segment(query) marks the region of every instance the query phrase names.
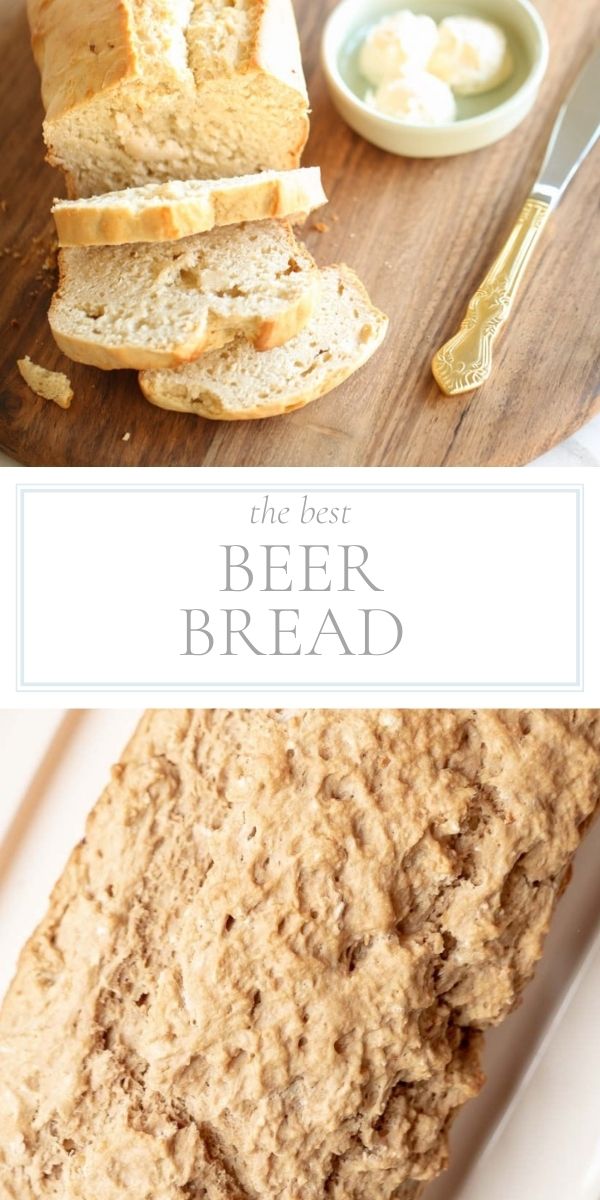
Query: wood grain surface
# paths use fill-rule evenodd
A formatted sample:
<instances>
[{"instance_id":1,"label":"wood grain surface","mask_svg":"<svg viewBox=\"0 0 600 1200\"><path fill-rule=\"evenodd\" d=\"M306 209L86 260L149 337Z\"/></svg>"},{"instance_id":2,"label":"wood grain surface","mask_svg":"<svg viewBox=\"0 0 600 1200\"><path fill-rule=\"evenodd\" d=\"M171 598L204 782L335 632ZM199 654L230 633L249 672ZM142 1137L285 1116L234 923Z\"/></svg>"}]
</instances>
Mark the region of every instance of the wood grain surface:
<instances>
[{"instance_id":1,"label":"wood grain surface","mask_svg":"<svg viewBox=\"0 0 600 1200\"><path fill-rule=\"evenodd\" d=\"M574 432L600 408L600 147L587 160L547 230L497 355L493 379L476 395L452 400L441 397L429 371L432 354L457 326L469 298L507 234L534 179L558 106L600 33L599 0L538 0L552 40L551 66L534 113L516 132L495 146L467 156L435 161L401 160L377 150L350 132L331 106L319 60L320 35L330 2L296 0L313 113L311 136L304 164L320 164L331 204L317 216L330 227L322 233L307 224L306 241L320 264L345 260L360 273L377 304L391 315L390 330L384 347L364 370L330 395L287 417L230 425L154 409L143 400L133 373L105 373L70 363L54 347L45 316L55 280L49 210L53 194L62 192L61 177L43 162L39 81L31 57L23 0L0 0L1 88L0 225L0 446L28 465L433 466L522 465ZM68 413L32 395L18 374L15 360L26 354L44 366L68 371L76 397Z\"/></svg>"}]
</instances>

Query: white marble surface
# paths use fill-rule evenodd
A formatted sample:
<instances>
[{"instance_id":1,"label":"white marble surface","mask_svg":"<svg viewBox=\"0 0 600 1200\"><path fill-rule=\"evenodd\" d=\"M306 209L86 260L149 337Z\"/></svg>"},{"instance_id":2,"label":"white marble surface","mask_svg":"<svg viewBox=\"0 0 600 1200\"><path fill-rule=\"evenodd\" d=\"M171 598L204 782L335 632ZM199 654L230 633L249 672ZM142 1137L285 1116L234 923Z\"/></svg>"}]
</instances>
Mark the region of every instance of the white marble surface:
<instances>
[{"instance_id":1,"label":"white marble surface","mask_svg":"<svg viewBox=\"0 0 600 1200\"><path fill-rule=\"evenodd\" d=\"M600 466L600 415L598 415L580 430L577 435L568 440L534 461L530 466L537 467L571 467Z\"/></svg>"},{"instance_id":2,"label":"white marble surface","mask_svg":"<svg viewBox=\"0 0 600 1200\"><path fill-rule=\"evenodd\" d=\"M534 467L563 467L600 466L600 414L582 428L577 435L568 440L534 461L530 465ZM13 467L19 464L0 451L0 468Z\"/></svg>"}]
</instances>

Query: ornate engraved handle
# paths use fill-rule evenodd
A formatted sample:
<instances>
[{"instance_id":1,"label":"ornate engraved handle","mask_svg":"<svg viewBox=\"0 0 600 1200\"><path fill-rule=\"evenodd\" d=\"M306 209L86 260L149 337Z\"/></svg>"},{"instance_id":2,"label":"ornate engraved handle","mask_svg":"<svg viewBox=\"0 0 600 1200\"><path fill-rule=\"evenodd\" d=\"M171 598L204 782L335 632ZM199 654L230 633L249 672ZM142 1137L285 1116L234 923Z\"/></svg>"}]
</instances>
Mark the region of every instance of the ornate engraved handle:
<instances>
[{"instance_id":1,"label":"ornate engraved handle","mask_svg":"<svg viewBox=\"0 0 600 1200\"><path fill-rule=\"evenodd\" d=\"M474 390L482 385L491 374L493 344L502 327L508 318L520 283L530 257L551 210L550 200L530 196L506 244L468 307L467 313L458 333L439 350L433 359L432 370L439 387L447 395L457 395Z\"/></svg>"}]
</instances>

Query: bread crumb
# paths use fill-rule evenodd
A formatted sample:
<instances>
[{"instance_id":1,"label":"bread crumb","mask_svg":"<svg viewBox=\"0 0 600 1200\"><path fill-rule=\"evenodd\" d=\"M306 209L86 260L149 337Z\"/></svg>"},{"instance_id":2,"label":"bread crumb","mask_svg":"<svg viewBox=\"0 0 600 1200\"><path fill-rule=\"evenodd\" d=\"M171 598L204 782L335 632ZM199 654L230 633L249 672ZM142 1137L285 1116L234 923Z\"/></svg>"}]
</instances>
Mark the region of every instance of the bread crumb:
<instances>
[{"instance_id":1,"label":"bread crumb","mask_svg":"<svg viewBox=\"0 0 600 1200\"><path fill-rule=\"evenodd\" d=\"M58 242L58 237L52 233L46 242L45 238L41 248L46 252L43 262L43 269L49 269L53 268L57 265L58 251L59 247Z\"/></svg>"},{"instance_id":2,"label":"bread crumb","mask_svg":"<svg viewBox=\"0 0 600 1200\"><path fill-rule=\"evenodd\" d=\"M126 432L123 436L121 440L124 442L128 442L129 441L131 437L131 433L130 432Z\"/></svg>"},{"instance_id":3,"label":"bread crumb","mask_svg":"<svg viewBox=\"0 0 600 1200\"><path fill-rule=\"evenodd\" d=\"M313 224L313 229L321 233L326 233L330 231L330 226L326 222L322 221L314 221Z\"/></svg>"},{"instance_id":4,"label":"bread crumb","mask_svg":"<svg viewBox=\"0 0 600 1200\"><path fill-rule=\"evenodd\" d=\"M74 395L70 381L65 374L49 370L33 362L28 355L17 361L17 366L22 377L33 392L42 398L50 400L63 409L69 409Z\"/></svg>"}]
</instances>

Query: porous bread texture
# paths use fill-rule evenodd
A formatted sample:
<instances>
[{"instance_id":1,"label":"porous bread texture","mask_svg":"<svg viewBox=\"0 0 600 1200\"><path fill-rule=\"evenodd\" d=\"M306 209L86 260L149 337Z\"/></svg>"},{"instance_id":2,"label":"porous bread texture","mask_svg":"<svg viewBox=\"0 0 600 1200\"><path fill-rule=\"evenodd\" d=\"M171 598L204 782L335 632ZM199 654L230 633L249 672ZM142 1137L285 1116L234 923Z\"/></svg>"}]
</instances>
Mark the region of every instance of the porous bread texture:
<instances>
[{"instance_id":1,"label":"porous bread texture","mask_svg":"<svg viewBox=\"0 0 600 1200\"><path fill-rule=\"evenodd\" d=\"M70 381L64 373L50 370L33 362L28 355L17 361L17 367L22 377L32 391L41 398L53 401L59 407L66 409L70 407L74 394Z\"/></svg>"},{"instance_id":2,"label":"porous bread texture","mask_svg":"<svg viewBox=\"0 0 600 1200\"><path fill-rule=\"evenodd\" d=\"M85 14L76 0L27 0L33 48L42 78L42 94L46 110L44 133L50 161L65 171L70 196L86 196L173 178L213 178L297 167L308 135L308 103L292 0L86 0Z\"/></svg>"},{"instance_id":3,"label":"porous bread texture","mask_svg":"<svg viewBox=\"0 0 600 1200\"><path fill-rule=\"evenodd\" d=\"M0 1017L0 1196L5 1200L272 1200L414 1200L447 1163L447 1132L455 1110L481 1086L480 1031L502 1020L516 1003L539 958L552 910L569 876L572 857L600 798L600 714L596 711L214 711L153 711L143 719L52 896L48 914L26 947Z\"/></svg>"},{"instance_id":4,"label":"porous bread texture","mask_svg":"<svg viewBox=\"0 0 600 1200\"><path fill-rule=\"evenodd\" d=\"M357 370L369 359L382 342L388 326L388 319L372 305L363 285L349 268L343 265L322 269L320 296L312 318L300 333L281 347L259 354L246 340L238 339L227 347L175 371L145 371L140 376L140 386L147 399L160 407L195 413L206 418L220 420L246 420L276 416L302 407L331 390Z\"/></svg>"},{"instance_id":5,"label":"porous bread texture","mask_svg":"<svg viewBox=\"0 0 600 1200\"><path fill-rule=\"evenodd\" d=\"M52 210L61 246L112 245L150 241L175 240L221 226L272 218L303 220L311 211L326 203L319 167L312 167L282 172L271 171L242 177L215 181L200 180L182 181L178 180L103 194L87 200L55 200Z\"/></svg>"},{"instance_id":6,"label":"porous bread texture","mask_svg":"<svg viewBox=\"0 0 600 1200\"><path fill-rule=\"evenodd\" d=\"M240 335L251 339L258 350L266 350L294 336L310 318L320 292L320 274L308 251L297 242L289 225L278 221L265 221L217 229L174 242L64 249L59 252L60 283L49 310L49 323L58 346L72 359L105 369L171 367L220 347Z\"/></svg>"}]
</instances>

